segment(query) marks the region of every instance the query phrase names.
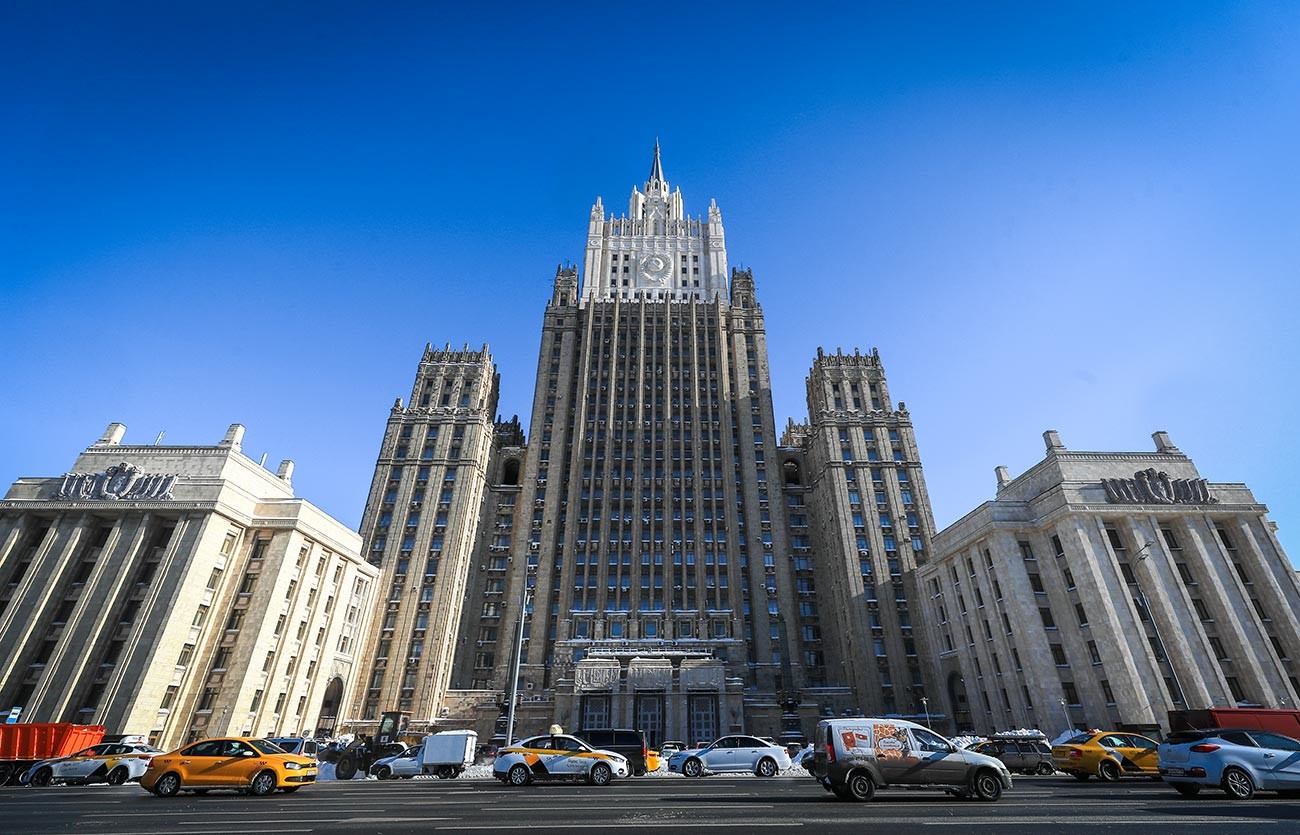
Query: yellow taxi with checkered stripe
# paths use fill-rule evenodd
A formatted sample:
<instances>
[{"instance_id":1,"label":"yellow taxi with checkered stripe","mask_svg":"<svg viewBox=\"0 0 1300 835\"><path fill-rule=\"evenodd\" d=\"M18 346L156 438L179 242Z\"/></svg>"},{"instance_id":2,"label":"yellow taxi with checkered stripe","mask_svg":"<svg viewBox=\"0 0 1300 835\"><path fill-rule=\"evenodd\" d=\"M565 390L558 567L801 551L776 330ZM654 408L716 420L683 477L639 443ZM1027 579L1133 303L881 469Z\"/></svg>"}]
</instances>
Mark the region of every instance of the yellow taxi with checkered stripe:
<instances>
[{"instance_id":1,"label":"yellow taxi with checkered stripe","mask_svg":"<svg viewBox=\"0 0 1300 835\"><path fill-rule=\"evenodd\" d=\"M1101 732L1093 730L1078 735L1052 747L1052 755L1056 768L1080 780L1085 780L1094 775L1104 782L1113 782L1125 776L1142 776L1159 779L1158 742L1134 733L1107 731Z\"/></svg>"},{"instance_id":2,"label":"yellow taxi with checkered stripe","mask_svg":"<svg viewBox=\"0 0 1300 835\"><path fill-rule=\"evenodd\" d=\"M600 786L608 785L613 779L629 777L630 767L626 758L614 752L595 749L576 737L565 734L547 734L527 739L499 751L494 764L494 776L508 786L524 786L536 781L558 780L581 781Z\"/></svg>"}]
</instances>

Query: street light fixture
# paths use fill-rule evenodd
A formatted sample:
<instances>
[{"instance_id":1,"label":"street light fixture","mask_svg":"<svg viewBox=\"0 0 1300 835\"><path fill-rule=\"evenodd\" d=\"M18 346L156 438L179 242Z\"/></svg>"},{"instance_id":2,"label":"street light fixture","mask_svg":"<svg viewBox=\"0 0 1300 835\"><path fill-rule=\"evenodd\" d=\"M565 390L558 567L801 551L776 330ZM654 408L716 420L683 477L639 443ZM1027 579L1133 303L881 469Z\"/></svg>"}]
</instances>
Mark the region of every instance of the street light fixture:
<instances>
[{"instance_id":1,"label":"street light fixture","mask_svg":"<svg viewBox=\"0 0 1300 835\"><path fill-rule=\"evenodd\" d=\"M930 727L931 723L928 707L929 697L922 696L920 699L925 714L926 722L926 728Z\"/></svg>"},{"instance_id":2,"label":"street light fixture","mask_svg":"<svg viewBox=\"0 0 1300 835\"><path fill-rule=\"evenodd\" d=\"M1067 700L1063 697L1057 699L1062 708L1066 721L1066 731L1074 731L1073 723L1069 713Z\"/></svg>"}]
</instances>

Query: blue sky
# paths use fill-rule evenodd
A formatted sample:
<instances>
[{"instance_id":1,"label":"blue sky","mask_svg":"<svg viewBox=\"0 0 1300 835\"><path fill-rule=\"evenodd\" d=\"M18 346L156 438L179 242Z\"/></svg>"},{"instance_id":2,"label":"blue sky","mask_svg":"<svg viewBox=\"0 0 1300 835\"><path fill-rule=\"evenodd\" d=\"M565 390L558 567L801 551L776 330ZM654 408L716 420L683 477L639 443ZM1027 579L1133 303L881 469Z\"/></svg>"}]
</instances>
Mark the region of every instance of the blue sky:
<instances>
[{"instance_id":1,"label":"blue sky","mask_svg":"<svg viewBox=\"0 0 1300 835\"><path fill-rule=\"evenodd\" d=\"M992 496L995 464L1019 473L1042 457L1041 431L1054 427L1072 449L1150 450L1150 432L1164 428L1212 481L1245 481L1268 506L1294 559L1300 552L1296 458L1300 162L1300 6L1291 3L629 4L143 4L12 2L0 7L0 319L7 358L0 421L0 480L62 473L112 419L128 424L128 442L214 443L232 421L247 424L246 453L295 459L297 491L352 526L358 523L388 407L408 392L424 342L490 344L502 375L502 412L529 412L542 312L557 262L581 259L587 213L596 194L616 208L645 176L655 136L663 142L665 171L695 214L718 198L733 264L753 267L767 318L778 422L806 415L802 383L818 347L880 348L893 391L913 412L937 521L943 526Z\"/></svg>"}]
</instances>

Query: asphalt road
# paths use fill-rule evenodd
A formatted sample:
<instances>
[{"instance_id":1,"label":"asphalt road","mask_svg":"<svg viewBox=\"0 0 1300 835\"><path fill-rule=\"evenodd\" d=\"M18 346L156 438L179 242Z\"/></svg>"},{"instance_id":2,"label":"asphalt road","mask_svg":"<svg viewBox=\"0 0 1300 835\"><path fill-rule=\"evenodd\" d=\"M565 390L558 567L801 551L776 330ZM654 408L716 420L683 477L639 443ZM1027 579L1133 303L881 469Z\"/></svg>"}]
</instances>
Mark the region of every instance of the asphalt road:
<instances>
[{"instance_id":1,"label":"asphalt road","mask_svg":"<svg viewBox=\"0 0 1300 835\"><path fill-rule=\"evenodd\" d=\"M509 790L492 780L439 780L323 782L294 794L256 798L227 793L161 799L134 785L0 789L0 833L109 833L239 835L266 833L566 832L639 833L656 830L746 833L787 830L813 833L858 833L885 826L890 835L909 833L1036 833L1059 832L1138 833L1142 835L1241 832L1248 826L1266 826L1268 834L1300 832L1300 804L1263 793L1246 802L1233 802L1217 791L1186 800L1161 783L1145 780L1109 785L1057 777L1021 777L997 804L958 800L930 791L882 791L868 805L837 801L809 778L784 777L771 779L712 777L694 780L673 777L624 780L605 788L563 784L538 784Z\"/></svg>"}]
</instances>

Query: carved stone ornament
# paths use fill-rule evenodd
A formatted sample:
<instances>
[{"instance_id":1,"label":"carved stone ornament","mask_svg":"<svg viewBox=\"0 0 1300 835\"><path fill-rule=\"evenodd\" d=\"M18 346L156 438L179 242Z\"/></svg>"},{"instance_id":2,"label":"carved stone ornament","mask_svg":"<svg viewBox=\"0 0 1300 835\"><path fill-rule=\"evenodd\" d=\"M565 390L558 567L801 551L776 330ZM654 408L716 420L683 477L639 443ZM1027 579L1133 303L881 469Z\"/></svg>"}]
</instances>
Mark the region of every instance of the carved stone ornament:
<instances>
[{"instance_id":1,"label":"carved stone ornament","mask_svg":"<svg viewBox=\"0 0 1300 835\"><path fill-rule=\"evenodd\" d=\"M617 660L608 661L593 659L585 659L574 666L574 685L576 691L607 691L615 689L619 680L620 666Z\"/></svg>"},{"instance_id":2,"label":"carved stone ornament","mask_svg":"<svg viewBox=\"0 0 1300 835\"><path fill-rule=\"evenodd\" d=\"M173 499L172 491L178 479L177 475L144 473L134 465L124 462L98 474L72 473L65 474L61 483L52 496L54 500L82 501L87 500L115 500L164 501Z\"/></svg>"},{"instance_id":3,"label":"carved stone ornament","mask_svg":"<svg viewBox=\"0 0 1300 835\"><path fill-rule=\"evenodd\" d=\"M672 264L666 255L655 253L643 257L640 263L640 272L645 281L650 284L660 286L665 286L672 271Z\"/></svg>"},{"instance_id":4,"label":"carved stone ornament","mask_svg":"<svg viewBox=\"0 0 1300 835\"><path fill-rule=\"evenodd\" d=\"M1109 501L1113 503L1138 504L1214 504L1219 500L1209 495L1207 479L1171 479L1166 472L1157 472L1153 467L1135 473L1132 479L1102 479L1101 483L1105 490Z\"/></svg>"},{"instance_id":5,"label":"carved stone ornament","mask_svg":"<svg viewBox=\"0 0 1300 835\"><path fill-rule=\"evenodd\" d=\"M671 686L672 678L672 664L670 659L646 658L637 658L632 660L629 666L629 684L632 688L649 690L656 689L665 689Z\"/></svg>"},{"instance_id":6,"label":"carved stone ornament","mask_svg":"<svg viewBox=\"0 0 1300 835\"><path fill-rule=\"evenodd\" d=\"M724 668L721 662L714 659L693 661L685 661L681 666L681 684L683 688L708 689L718 689L723 685Z\"/></svg>"}]
</instances>

